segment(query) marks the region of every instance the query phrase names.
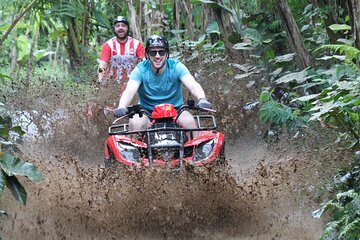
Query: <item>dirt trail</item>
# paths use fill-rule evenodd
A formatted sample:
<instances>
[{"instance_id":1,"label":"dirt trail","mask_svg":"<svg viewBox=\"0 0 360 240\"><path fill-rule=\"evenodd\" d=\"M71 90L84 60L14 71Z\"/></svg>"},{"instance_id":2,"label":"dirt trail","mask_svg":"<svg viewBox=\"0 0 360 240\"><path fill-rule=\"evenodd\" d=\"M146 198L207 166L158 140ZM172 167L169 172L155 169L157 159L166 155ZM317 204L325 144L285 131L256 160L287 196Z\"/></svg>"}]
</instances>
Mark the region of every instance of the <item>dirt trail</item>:
<instances>
[{"instance_id":1,"label":"dirt trail","mask_svg":"<svg viewBox=\"0 0 360 240\"><path fill-rule=\"evenodd\" d=\"M325 186L328 177L344 159L345 152L332 144L334 139L316 134L305 139L282 139L274 145L268 145L261 137L262 130L258 127L256 110L245 112L242 107L247 101L251 101L254 94L243 85L239 85L224 97L215 93L217 89L206 89L213 97L215 106L219 107L218 121L227 138L226 152L231 168L221 174L210 171L184 172L175 174L164 169L151 169L138 173L109 173L102 166L102 147L105 140L108 121L98 108L90 118L85 116L84 106L72 104L66 101L53 103L48 106L34 102L27 108L37 110L30 114L37 128L36 133L28 137L26 144L22 147L24 159L35 164L45 176L45 181L38 183L32 183L20 178L28 192L28 201L26 206L21 206L13 200L8 191L1 200L1 208L7 210L9 216L1 218L0 235L2 239L212 239L255 239L264 240L277 239L307 240L319 239L323 224L322 220L312 218L310 213L319 206L317 197L321 194L320 189ZM241 102L234 105L235 97L240 92L242 97ZM99 102L104 105L104 101L94 100ZM28 128L35 127L28 123ZM44 121L50 124L46 127Z\"/></svg>"},{"instance_id":2,"label":"dirt trail","mask_svg":"<svg viewBox=\"0 0 360 240\"><path fill-rule=\"evenodd\" d=\"M310 148L303 145L303 149L280 146L276 149L270 149L260 138L245 134L240 138L228 141L226 153L232 167L229 171L219 174L212 172L185 172L178 174L161 169L154 169L138 173L111 174L101 167L101 149L94 149L82 157L78 152L88 144L97 145L89 135L74 147L75 142L82 139L75 137L85 133L81 130L69 138L67 131L55 134L57 139L38 140L23 147L26 159L37 165L47 178L44 182L32 183L22 179L29 194L27 206L21 207L7 194L2 201L2 207L9 212L9 217L2 217L1 236L5 239L302 239L318 239L322 225L322 221L311 218L311 213L319 205L313 200L317 190L312 184L321 179L318 172L323 166L316 166L315 162L320 165L341 158L341 152L333 151L331 157L323 154L314 147Z\"/></svg>"}]
</instances>

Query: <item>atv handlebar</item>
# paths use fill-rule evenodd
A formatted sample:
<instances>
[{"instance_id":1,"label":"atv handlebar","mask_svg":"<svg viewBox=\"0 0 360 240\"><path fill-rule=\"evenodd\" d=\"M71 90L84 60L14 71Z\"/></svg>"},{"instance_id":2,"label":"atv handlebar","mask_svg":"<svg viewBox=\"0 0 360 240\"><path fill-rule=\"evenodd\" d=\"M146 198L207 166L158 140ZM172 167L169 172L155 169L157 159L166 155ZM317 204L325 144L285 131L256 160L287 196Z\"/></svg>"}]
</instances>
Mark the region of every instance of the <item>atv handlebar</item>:
<instances>
[{"instance_id":1,"label":"atv handlebar","mask_svg":"<svg viewBox=\"0 0 360 240\"><path fill-rule=\"evenodd\" d=\"M126 117L131 118L136 114L139 114L139 117L142 117L144 114L151 119L152 119L152 113L144 108L139 104L135 104L127 107L127 113L123 116L120 117L116 119L113 123L114 124L118 121ZM211 112L215 113L217 111L213 109L204 108L200 108L197 104L196 105L194 100L188 100L186 105L182 105L178 110L178 113L175 119L176 121L179 116L180 116L182 112L188 109L191 110L196 110L200 111Z\"/></svg>"}]
</instances>

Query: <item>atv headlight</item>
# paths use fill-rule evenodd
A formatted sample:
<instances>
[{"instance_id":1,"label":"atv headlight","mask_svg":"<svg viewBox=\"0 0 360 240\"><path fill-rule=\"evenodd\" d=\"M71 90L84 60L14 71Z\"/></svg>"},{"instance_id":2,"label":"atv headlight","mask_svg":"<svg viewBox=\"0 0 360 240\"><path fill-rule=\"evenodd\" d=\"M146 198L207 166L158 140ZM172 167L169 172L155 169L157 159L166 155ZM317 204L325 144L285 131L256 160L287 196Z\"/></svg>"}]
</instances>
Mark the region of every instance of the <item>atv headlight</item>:
<instances>
[{"instance_id":1,"label":"atv headlight","mask_svg":"<svg viewBox=\"0 0 360 240\"><path fill-rule=\"evenodd\" d=\"M126 159L129 161L137 162L138 161L140 157L140 153L138 149L135 147L131 145L125 144L119 142L118 145L119 151L120 149L120 154Z\"/></svg>"},{"instance_id":2,"label":"atv headlight","mask_svg":"<svg viewBox=\"0 0 360 240\"><path fill-rule=\"evenodd\" d=\"M215 145L215 141L213 138L212 140L202 143L195 148L193 160L196 161L204 160L206 158L211 154Z\"/></svg>"}]
</instances>

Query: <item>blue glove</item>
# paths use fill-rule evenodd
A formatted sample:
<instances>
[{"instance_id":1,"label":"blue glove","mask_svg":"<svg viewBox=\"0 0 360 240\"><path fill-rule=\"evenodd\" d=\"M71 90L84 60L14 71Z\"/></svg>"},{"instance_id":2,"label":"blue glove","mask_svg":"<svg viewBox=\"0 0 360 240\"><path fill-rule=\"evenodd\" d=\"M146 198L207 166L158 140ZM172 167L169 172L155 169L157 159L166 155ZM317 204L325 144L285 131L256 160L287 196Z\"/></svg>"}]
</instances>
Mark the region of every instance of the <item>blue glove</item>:
<instances>
[{"instance_id":1,"label":"blue glove","mask_svg":"<svg viewBox=\"0 0 360 240\"><path fill-rule=\"evenodd\" d=\"M119 118L125 115L126 115L127 111L127 109L122 107L115 109L113 112L114 117Z\"/></svg>"},{"instance_id":2,"label":"blue glove","mask_svg":"<svg viewBox=\"0 0 360 240\"><path fill-rule=\"evenodd\" d=\"M201 98L198 103L198 107L201 108L213 109L212 108L212 104L209 102L208 102L206 98Z\"/></svg>"}]
</instances>

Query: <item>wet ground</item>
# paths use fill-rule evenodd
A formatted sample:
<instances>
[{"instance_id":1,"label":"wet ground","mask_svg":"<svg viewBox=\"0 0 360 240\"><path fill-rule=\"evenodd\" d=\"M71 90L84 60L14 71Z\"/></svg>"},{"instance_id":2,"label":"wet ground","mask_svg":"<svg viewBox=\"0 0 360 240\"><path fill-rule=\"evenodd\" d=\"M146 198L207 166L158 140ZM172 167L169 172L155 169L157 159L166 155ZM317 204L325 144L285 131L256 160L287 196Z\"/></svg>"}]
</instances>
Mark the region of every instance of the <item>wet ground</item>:
<instances>
[{"instance_id":1,"label":"wet ground","mask_svg":"<svg viewBox=\"0 0 360 240\"><path fill-rule=\"evenodd\" d=\"M103 114L102 107L111 104L111 100L98 100L106 99L106 95L94 96L83 104L60 97L51 104L52 98L37 99L22 105L26 110L28 134L22 149L24 159L35 164L45 176L45 181L38 183L31 183L24 178L20 178L28 193L27 206L21 206L13 200L8 190L1 200L1 208L8 212L8 216L0 218L0 235L2 239L213 239L257 239L262 240L294 239L305 240L319 239L322 232L323 220L312 218L311 213L319 207L323 189L329 181L329 177L344 160L346 151L333 144L335 139L330 135L314 131L296 138L286 135L271 143L263 141L263 127L257 123L257 109L244 110L243 106L247 103L255 100L257 90L239 83L235 89L229 82L227 95L216 94L218 89L211 88L207 83L205 88L218 111L217 115L220 128L226 135L226 155L231 168L220 172L206 169L176 173L160 168L148 169L139 173L134 171L117 173L109 172L103 167L102 150L107 134L107 127L111 120Z\"/></svg>"}]
</instances>

